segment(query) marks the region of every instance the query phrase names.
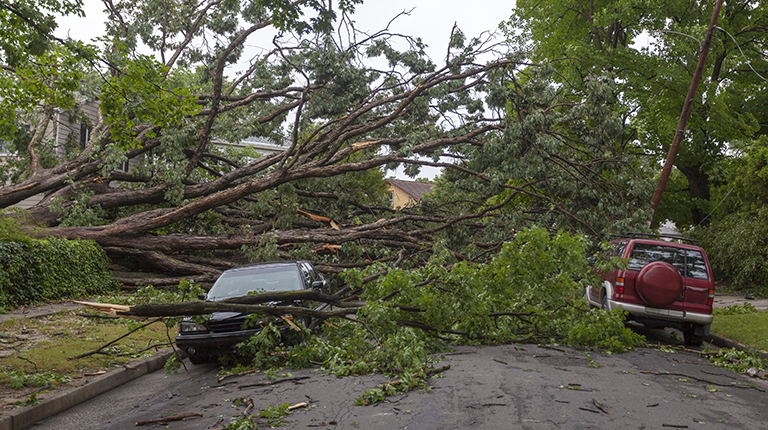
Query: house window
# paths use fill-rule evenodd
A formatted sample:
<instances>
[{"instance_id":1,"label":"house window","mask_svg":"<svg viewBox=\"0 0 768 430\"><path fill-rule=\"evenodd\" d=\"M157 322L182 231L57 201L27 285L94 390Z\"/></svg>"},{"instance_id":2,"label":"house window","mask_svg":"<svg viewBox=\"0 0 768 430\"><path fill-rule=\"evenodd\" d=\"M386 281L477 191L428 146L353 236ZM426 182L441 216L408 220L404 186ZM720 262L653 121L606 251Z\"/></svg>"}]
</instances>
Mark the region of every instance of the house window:
<instances>
[{"instance_id":1,"label":"house window","mask_svg":"<svg viewBox=\"0 0 768 430\"><path fill-rule=\"evenodd\" d=\"M89 130L84 123L80 123L80 150L84 150L88 141L89 137Z\"/></svg>"}]
</instances>

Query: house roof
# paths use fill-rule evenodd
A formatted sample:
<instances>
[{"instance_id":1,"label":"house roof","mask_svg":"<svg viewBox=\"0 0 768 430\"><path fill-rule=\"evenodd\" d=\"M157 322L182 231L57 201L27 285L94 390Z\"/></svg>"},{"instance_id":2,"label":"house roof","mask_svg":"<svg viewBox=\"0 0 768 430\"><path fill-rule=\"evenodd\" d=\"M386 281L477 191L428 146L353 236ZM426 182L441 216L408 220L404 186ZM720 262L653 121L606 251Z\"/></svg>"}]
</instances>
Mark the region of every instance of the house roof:
<instances>
[{"instance_id":1,"label":"house roof","mask_svg":"<svg viewBox=\"0 0 768 430\"><path fill-rule=\"evenodd\" d=\"M401 180L393 179L388 179L389 183L393 186L398 188L410 196L415 200L420 200L424 195L429 193L434 186L434 184L428 183Z\"/></svg>"}]
</instances>

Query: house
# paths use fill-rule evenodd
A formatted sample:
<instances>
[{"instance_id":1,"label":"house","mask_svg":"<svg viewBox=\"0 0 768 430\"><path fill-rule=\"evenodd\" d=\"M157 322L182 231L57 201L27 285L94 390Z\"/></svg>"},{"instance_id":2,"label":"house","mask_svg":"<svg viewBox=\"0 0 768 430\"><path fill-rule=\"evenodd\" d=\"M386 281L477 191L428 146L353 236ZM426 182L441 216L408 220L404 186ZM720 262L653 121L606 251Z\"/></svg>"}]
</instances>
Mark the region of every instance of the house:
<instances>
[{"instance_id":1,"label":"house","mask_svg":"<svg viewBox=\"0 0 768 430\"><path fill-rule=\"evenodd\" d=\"M389 179L388 191L392 193L392 207L396 209L415 205L424 195L430 193L435 184L421 182L400 180L396 179Z\"/></svg>"},{"instance_id":2,"label":"house","mask_svg":"<svg viewBox=\"0 0 768 430\"><path fill-rule=\"evenodd\" d=\"M57 158L64 159L74 150L84 150L91 129L98 119L99 100L83 101L78 104L77 108L71 111L57 108L43 135L43 139L52 142ZM13 206L27 209L35 205L42 199L44 195L38 194L25 200ZM7 147L4 142L0 141L0 165L6 157L13 157L14 155ZM123 170L128 170L128 163L124 163Z\"/></svg>"},{"instance_id":3,"label":"house","mask_svg":"<svg viewBox=\"0 0 768 430\"><path fill-rule=\"evenodd\" d=\"M65 110L57 108L45 131L43 139L52 143L56 156L62 160L85 149L92 128L98 121L100 100L96 99L91 101L81 100L77 107L71 110ZM258 154L267 155L284 151L286 148L268 139L259 137L249 137L238 143L234 143L213 139L212 142L214 146L221 148L227 147L238 148L253 147ZM139 163L143 162L145 155L124 161L116 170L128 172ZM42 200L44 194L38 194L13 206L27 209L35 205ZM0 165L4 162L5 158L14 156L4 142L0 140Z\"/></svg>"}]
</instances>

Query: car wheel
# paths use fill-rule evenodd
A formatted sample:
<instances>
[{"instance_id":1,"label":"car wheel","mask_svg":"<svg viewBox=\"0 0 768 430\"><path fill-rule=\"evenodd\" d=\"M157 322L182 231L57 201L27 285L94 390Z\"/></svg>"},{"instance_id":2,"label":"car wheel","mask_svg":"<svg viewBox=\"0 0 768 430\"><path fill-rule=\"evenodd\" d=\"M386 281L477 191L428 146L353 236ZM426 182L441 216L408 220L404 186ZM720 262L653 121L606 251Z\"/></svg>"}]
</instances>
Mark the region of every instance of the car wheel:
<instances>
[{"instance_id":1,"label":"car wheel","mask_svg":"<svg viewBox=\"0 0 768 430\"><path fill-rule=\"evenodd\" d=\"M600 292L600 308L603 309L608 309L608 303L607 292L605 289L601 289Z\"/></svg>"},{"instance_id":2,"label":"car wheel","mask_svg":"<svg viewBox=\"0 0 768 430\"><path fill-rule=\"evenodd\" d=\"M200 349L192 349L192 353L188 349L187 354L188 358L191 363L196 365L200 364L204 364L213 361L213 355L208 351Z\"/></svg>"},{"instance_id":3,"label":"car wheel","mask_svg":"<svg viewBox=\"0 0 768 430\"><path fill-rule=\"evenodd\" d=\"M696 326L692 325L683 328L683 333L684 341L685 345L689 346L693 346L697 347L702 345L705 338L704 334L696 334Z\"/></svg>"},{"instance_id":4,"label":"car wheel","mask_svg":"<svg viewBox=\"0 0 768 430\"><path fill-rule=\"evenodd\" d=\"M670 264L665 262L657 261L647 265L638 273L635 284L638 295L646 304L658 308L664 308L670 305L680 298L682 290L682 278L676 268Z\"/></svg>"}]
</instances>

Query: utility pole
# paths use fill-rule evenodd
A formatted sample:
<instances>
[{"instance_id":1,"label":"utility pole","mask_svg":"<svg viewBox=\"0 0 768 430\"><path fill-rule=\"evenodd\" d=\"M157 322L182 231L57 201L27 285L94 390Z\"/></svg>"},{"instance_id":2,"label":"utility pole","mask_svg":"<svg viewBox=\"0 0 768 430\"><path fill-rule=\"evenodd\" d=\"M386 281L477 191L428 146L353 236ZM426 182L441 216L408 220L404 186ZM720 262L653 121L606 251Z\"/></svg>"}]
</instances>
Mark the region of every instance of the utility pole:
<instances>
[{"instance_id":1,"label":"utility pole","mask_svg":"<svg viewBox=\"0 0 768 430\"><path fill-rule=\"evenodd\" d=\"M701 78L714 31L722 4L724 0L717 0L717 1L701 50L700 56L679 120L676 132L673 139L670 149L652 200L653 216L651 221L655 220L658 208L664 191L666 186L685 131L686 126Z\"/></svg>"}]
</instances>

